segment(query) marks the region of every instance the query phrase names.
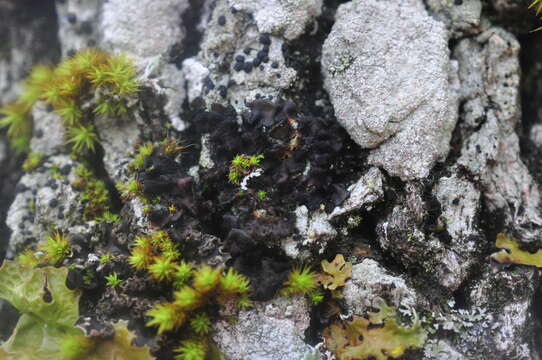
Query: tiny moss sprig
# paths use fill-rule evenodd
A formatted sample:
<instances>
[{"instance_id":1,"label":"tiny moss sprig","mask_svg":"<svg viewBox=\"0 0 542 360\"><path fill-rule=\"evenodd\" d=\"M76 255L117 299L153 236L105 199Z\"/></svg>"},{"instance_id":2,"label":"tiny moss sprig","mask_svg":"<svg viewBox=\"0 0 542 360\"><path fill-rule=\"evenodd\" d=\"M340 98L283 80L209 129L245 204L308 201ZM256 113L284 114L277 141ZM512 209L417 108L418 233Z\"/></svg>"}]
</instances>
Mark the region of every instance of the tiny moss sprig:
<instances>
[{"instance_id":1,"label":"tiny moss sprig","mask_svg":"<svg viewBox=\"0 0 542 360\"><path fill-rule=\"evenodd\" d=\"M117 273L115 272L113 272L113 273L106 276L105 275L106 285L111 287L115 287L121 284L122 282L123 281L119 278Z\"/></svg>"},{"instance_id":2,"label":"tiny moss sprig","mask_svg":"<svg viewBox=\"0 0 542 360\"><path fill-rule=\"evenodd\" d=\"M75 154L80 155L84 155L92 152L93 153L95 152L96 146L98 139L97 135L92 125L79 125L68 128L68 137L67 143L72 144L72 148Z\"/></svg>"},{"instance_id":3,"label":"tiny moss sprig","mask_svg":"<svg viewBox=\"0 0 542 360\"><path fill-rule=\"evenodd\" d=\"M228 176L229 181L234 184L239 184L243 177L249 174L260 165L261 160L265 157L261 154L248 156L250 155L240 154L235 156L230 165Z\"/></svg>"},{"instance_id":4,"label":"tiny moss sprig","mask_svg":"<svg viewBox=\"0 0 542 360\"><path fill-rule=\"evenodd\" d=\"M183 341L180 347L176 348L175 351L178 355L176 355L175 360L204 360L207 352L207 347L204 343L190 340L191 341Z\"/></svg>"},{"instance_id":5,"label":"tiny moss sprig","mask_svg":"<svg viewBox=\"0 0 542 360\"><path fill-rule=\"evenodd\" d=\"M290 273L287 280L284 284L285 288L283 288L282 292L284 295L303 294L307 294L313 291L318 287L317 276L316 272L312 272L310 266L296 266Z\"/></svg>"},{"instance_id":6,"label":"tiny moss sprig","mask_svg":"<svg viewBox=\"0 0 542 360\"><path fill-rule=\"evenodd\" d=\"M101 180L97 179L93 173L86 166L80 166L75 171L76 177L75 181L71 184L73 188L79 192L78 198L84 205L83 214L85 220L95 220L98 222L115 222L119 220L118 215L112 214L111 211L111 205L110 194L105 183Z\"/></svg>"},{"instance_id":7,"label":"tiny moss sprig","mask_svg":"<svg viewBox=\"0 0 542 360\"><path fill-rule=\"evenodd\" d=\"M27 157L22 166L22 169L26 172L31 172L40 166L43 161L44 157L45 156L41 153L31 152L27 155Z\"/></svg>"},{"instance_id":8,"label":"tiny moss sprig","mask_svg":"<svg viewBox=\"0 0 542 360\"><path fill-rule=\"evenodd\" d=\"M149 142L141 145L137 148L135 157L132 161L128 166L131 171L139 171L143 169L145 162L146 158L152 154L154 150L154 146L153 144Z\"/></svg>"},{"instance_id":9,"label":"tiny moss sprig","mask_svg":"<svg viewBox=\"0 0 542 360\"><path fill-rule=\"evenodd\" d=\"M542 11L542 0L532 0L531 5L530 3L529 9L534 8L536 9L536 15L539 16ZM542 30L542 26L533 30L533 32L535 32L541 30Z\"/></svg>"},{"instance_id":10,"label":"tiny moss sprig","mask_svg":"<svg viewBox=\"0 0 542 360\"><path fill-rule=\"evenodd\" d=\"M71 252L68 240L61 232L56 231L51 234L47 235L45 239L46 243L37 249L44 252L44 261L53 265L56 265L63 261Z\"/></svg>"}]
</instances>

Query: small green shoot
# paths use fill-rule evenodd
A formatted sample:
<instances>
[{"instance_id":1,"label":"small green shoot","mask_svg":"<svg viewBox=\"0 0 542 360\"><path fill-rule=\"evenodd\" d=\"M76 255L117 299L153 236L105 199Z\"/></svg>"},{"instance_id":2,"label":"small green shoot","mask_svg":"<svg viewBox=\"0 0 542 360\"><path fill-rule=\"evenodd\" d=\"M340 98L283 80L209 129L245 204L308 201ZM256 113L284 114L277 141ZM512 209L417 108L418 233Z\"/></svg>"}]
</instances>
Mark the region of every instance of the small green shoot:
<instances>
[{"instance_id":1,"label":"small green shoot","mask_svg":"<svg viewBox=\"0 0 542 360\"><path fill-rule=\"evenodd\" d=\"M105 277L106 281L106 285L111 287L115 287L119 285L122 281L123 280L119 279L118 274L115 272L113 272L113 273L106 276Z\"/></svg>"}]
</instances>

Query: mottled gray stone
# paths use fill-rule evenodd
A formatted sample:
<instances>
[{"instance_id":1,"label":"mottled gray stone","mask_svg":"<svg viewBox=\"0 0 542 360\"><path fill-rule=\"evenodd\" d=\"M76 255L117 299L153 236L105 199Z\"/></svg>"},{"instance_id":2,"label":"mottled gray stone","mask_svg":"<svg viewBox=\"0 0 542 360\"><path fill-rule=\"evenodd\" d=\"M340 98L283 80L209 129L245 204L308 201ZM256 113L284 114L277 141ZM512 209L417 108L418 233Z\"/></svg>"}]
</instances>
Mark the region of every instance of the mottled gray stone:
<instances>
[{"instance_id":1,"label":"mottled gray stone","mask_svg":"<svg viewBox=\"0 0 542 360\"><path fill-rule=\"evenodd\" d=\"M330 220L342 215L347 214L360 209L371 210L372 206L383 199L384 193L383 186L384 178L382 172L377 168L371 168L354 184L347 189L350 193L349 197L339 206L335 208L329 216Z\"/></svg>"},{"instance_id":2,"label":"mottled gray stone","mask_svg":"<svg viewBox=\"0 0 542 360\"><path fill-rule=\"evenodd\" d=\"M37 242L49 230L48 226L53 225L60 230L65 230L82 221L81 203L77 199L77 194L69 184L75 180L74 167L78 166L66 155L51 156L34 172L25 174L20 180L18 184L19 191L16 196L7 213L6 224L12 232L7 254L14 255L21 251L27 246ZM54 179L50 169L54 163L60 168L69 167L70 171L64 179Z\"/></svg>"},{"instance_id":3,"label":"mottled gray stone","mask_svg":"<svg viewBox=\"0 0 542 360\"><path fill-rule=\"evenodd\" d=\"M135 150L137 142L139 138L139 130L137 122L134 116L126 115L120 117L116 116L112 117L108 116L98 116L94 121L101 145L104 150L104 155L103 159L105 168L110 177L115 181L126 181L129 176L127 170L127 164L132 161L132 154Z\"/></svg>"},{"instance_id":4,"label":"mottled gray stone","mask_svg":"<svg viewBox=\"0 0 542 360\"><path fill-rule=\"evenodd\" d=\"M295 85L297 75L295 70L286 66L282 49L284 42L282 37L271 35L268 55L269 61L254 67L248 72L243 70L239 71L235 70L237 56L243 56L245 63L252 63L263 46L260 42L260 32L254 20L247 13L240 11L232 13L228 0L217 0L208 14L204 14L202 26L205 30L201 44L201 50L196 57L186 59L183 63L183 72L187 81L188 97L190 102L196 97L201 96L209 106L214 103L231 105L238 111L246 111L246 103L255 99L257 93L262 97L272 96L276 98L282 90L290 88ZM217 20L220 16L224 16L225 24L221 26ZM253 49L248 55L242 51L246 48ZM271 63L276 63L276 67L271 67Z\"/></svg>"},{"instance_id":5,"label":"mottled gray stone","mask_svg":"<svg viewBox=\"0 0 542 360\"><path fill-rule=\"evenodd\" d=\"M491 327L477 337L472 337L469 341L465 341L460 348L463 352L472 354L471 358L475 359L490 353L494 355L494 360L523 359L529 360L539 359L533 347L533 338L536 334L535 329L536 323L533 318L532 310L536 288L540 276L536 269L529 267L517 267L511 270L495 272L489 266L485 266L482 270L480 278L475 281L469 289L468 298L468 305L475 307L484 307L489 309L493 317L493 322Z\"/></svg>"},{"instance_id":6,"label":"mottled gray stone","mask_svg":"<svg viewBox=\"0 0 542 360\"><path fill-rule=\"evenodd\" d=\"M185 31L181 26L181 16L189 5L188 0L141 0L136 2L120 0L109 0L103 4L100 28L103 32L102 45L109 51L123 51L141 59L163 56L167 58L172 48L175 44L181 43L185 36Z\"/></svg>"},{"instance_id":7,"label":"mottled gray stone","mask_svg":"<svg viewBox=\"0 0 542 360\"><path fill-rule=\"evenodd\" d=\"M478 32L481 23L482 3L480 0L470 0L458 2L454 0L428 0L427 3L431 11L436 14L437 18L445 23L452 31L452 36L457 37Z\"/></svg>"},{"instance_id":8,"label":"mottled gray stone","mask_svg":"<svg viewBox=\"0 0 542 360\"><path fill-rule=\"evenodd\" d=\"M283 35L287 40L292 40L304 33L306 27L321 14L322 0L228 0L231 6L237 10L240 10L252 13L257 24L259 32L264 33L272 33L276 35Z\"/></svg>"},{"instance_id":9,"label":"mottled gray stone","mask_svg":"<svg viewBox=\"0 0 542 360\"><path fill-rule=\"evenodd\" d=\"M462 99L467 100L475 100L487 108L484 117L484 121L476 132L465 130L463 146L457 163L470 172L472 177L483 184L483 194L489 211L502 211L505 216L505 226L515 230L521 241L529 242L540 241L542 233L542 218L540 212L540 190L520 157L519 139L515 129L520 119L520 108L519 89L520 79L519 54L520 46L513 35L500 28L491 28L474 39L463 39L454 50L454 56L459 60L460 66L459 74L462 86ZM471 107L463 110L468 113Z\"/></svg>"},{"instance_id":10,"label":"mottled gray stone","mask_svg":"<svg viewBox=\"0 0 542 360\"><path fill-rule=\"evenodd\" d=\"M468 360L465 356L457 351L454 347L444 340L437 340L429 339L424 346L424 355L423 360Z\"/></svg>"},{"instance_id":11,"label":"mottled gray stone","mask_svg":"<svg viewBox=\"0 0 542 360\"><path fill-rule=\"evenodd\" d=\"M465 251L473 251L476 245L470 240L471 235L479 235L478 220L479 212L481 211L480 200L480 192L474 184L465 179L460 178L455 174L449 177L444 177L440 178L434 189L434 193L441 206L441 210L440 223L445 227L447 232L458 245L458 250Z\"/></svg>"},{"instance_id":12,"label":"mottled gray stone","mask_svg":"<svg viewBox=\"0 0 542 360\"><path fill-rule=\"evenodd\" d=\"M31 151L45 155L53 155L62 152L65 148L65 133L64 126L62 125L60 116L56 113L52 111L47 111L47 105L42 102L38 102L34 107L32 112L32 116L34 120L34 134L41 134L41 136L35 136L31 139L30 146Z\"/></svg>"},{"instance_id":13,"label":"mottled gray stone","mask_svg":"<svg viewBox=\"0 0 542 360\"><path fill-rule=\"evenodd\" d=\"M62 56L66 57L70 51L75 51L89 47L93 44L97 45L101 30L98 26L98 20L100 16L100 11L104 0L68 0L66 1L55 1L57 13L58 25L58 36L61 46Z\"/></svg>"},{"instance_id":14,"label":"mottled gray stone","mask_svg":"<svg viewBox=\"0 0 542 360\"><path fill-rule=\"evenodd\" d=\"M426 177L436 161L442 160L448 153L451 134L457 120L456 67L454 62L449 60L448 33L443 24L429 17L421 0L394 1L354 0L339 7L336 16L336 21L323 46L322 67L325 88L329 93L338 120L361 147L373 149L369 157L369 163L382 167L391 174L405 180Z\"/></svg>"},{"instance_id":15,"label":"mottled gray stone","mask_svg":"<svg viewBox=\"0 0 542 360\"><path fill-rule=\"evenodd\" d=\"M376 306L380 298L384 299L388 305L398 308L402 305L407 306L412 306L416 305L417 295L414 290L409 287L403 278L391 274L377 262L371 259L365 259L362 263L356 264L352 267L352 276L346 283L343 289L344 299L348 308L349 312L359 316L365 315L366 311Z\"/></svg>"},{"instance_id":16,"label":"mottled gray stone","mask_svg":"<svg viewBox=\"0 0 542 360\"><path fill-rule=\"evenodd\" d=\"M327 243L332 240L337 236L337 232L331 224L325 211L319 210L310 213L306 206L302 205L295 210L296 220L295 226L302 237L302 242L298 245L316 247L321 254L325 250Z\"/></svg>"},{"instance_id":17,"label":"mottled gray stone","mask_svg":"<svg viewBox=\"0 0 542 360\"><path fill-rule=\"evenodd\" d=\"M214 324L213 338L227 358L232 359L257 360L266 360L303 359L305 354L312 352L311 347L304 342L304 331L309 325L310 320L308 302L303 296L289 298L279 297L267 302L256 302L250 311L241 311L238 316L238 320L234 323L224 320L220 320Z\"/></svg>"}]
</instances>

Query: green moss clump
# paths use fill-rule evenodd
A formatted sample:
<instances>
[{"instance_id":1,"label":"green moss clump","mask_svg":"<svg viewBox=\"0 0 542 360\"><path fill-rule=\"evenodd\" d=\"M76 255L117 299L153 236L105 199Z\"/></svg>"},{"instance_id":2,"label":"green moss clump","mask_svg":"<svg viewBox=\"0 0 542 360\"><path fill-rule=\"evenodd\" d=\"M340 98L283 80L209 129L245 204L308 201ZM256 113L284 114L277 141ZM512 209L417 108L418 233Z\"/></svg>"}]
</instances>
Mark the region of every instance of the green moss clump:
<instances>
[{"instance_id":1,"label":"green moss clump","mask_svg":"<svg viewBox=\"0 0 542 360\"><path fill-rule=\"evenodd\" d=\"M207 311L217 306L229 306L236 305L241 308L249 307L250 303L248 296L250 287L248 279L231 268L226 271L220 268L215 268L205 265L194 267L185 263L174 266L175 272L171 278L178 276L183 278L174 294L174 301L158 304L146 314L152 319L147 322L147 326L158 327L158 334L182 328L187 340L182 341L180 347L176 350L179 354L176 358L181 360L194 359L205 359L210 343L209 333L211 329L212 317L215 312Z\"/></svg>"},{"instance_id":2,"label":"green moss clump","mask_svg":"<svg viewBox=\"0 0 542 360\"><path fill-rule=\"evenodd\" d=\"M93 115L104 116L118 116L127 112L129 99L137 93L139 86L136 76L137 69L130 59L123 55L112 55L96 49L91 48L80 51L73 56L63 61L55 67L36 66L24 82L23 91L15 103L6 105L0 112L4 117L0 119L0 128L7 128L7 134L13 148L20 153L28 152L29 144L33 128L31 116L32 108L37 101L42 100L53 107L54 111L59 114L68 135L67 143L71 145L72 153L79 156L84 156L89 152L93 152L98 141L98 137L93 127Z\"/></svg>"},{"instance_id":3,"label":"green moss clump","mask_svg":"<svg viewBox=\"0 0 542 360\"><path fill-rule=\"evenodd\" d=\"M228 177L229 181L234 184L239 184L242 178L250 173L259 166L261 161L265 157L260 154L251 156L243 154L235 156L231 162Z\"/></svg>"},{"instance_id":4,"label":"green moss clump","mask_svg":"<svg viewBox=\"0 0 542 360\"><path fill-rule=\"evenodd\" d=\"M71 184L74 189L80 192L78 198L84 205L83 215L85 220L95 220L99 222L105 221L110 222L118 221L118 216L111 213L111 206L110 195L105 183L101 180L97 179L91 171L84 166L81 166L75 170L77 176L74 182Z\"/></svg>"},{"instance_id":5,"label":"green moss clump","mask_svg":"<svg viewBox=\"0 0 542 360\"><path fill-rule=\"evenodd\" d=\"M284 285L285 286L282 292L284 295L303 294L307 294L315 290L318 286L317 278L317 274L311 271L310 267L306 266L298 266L293 269L290 273L287 280Z\"/></svg>"}]
</instances>

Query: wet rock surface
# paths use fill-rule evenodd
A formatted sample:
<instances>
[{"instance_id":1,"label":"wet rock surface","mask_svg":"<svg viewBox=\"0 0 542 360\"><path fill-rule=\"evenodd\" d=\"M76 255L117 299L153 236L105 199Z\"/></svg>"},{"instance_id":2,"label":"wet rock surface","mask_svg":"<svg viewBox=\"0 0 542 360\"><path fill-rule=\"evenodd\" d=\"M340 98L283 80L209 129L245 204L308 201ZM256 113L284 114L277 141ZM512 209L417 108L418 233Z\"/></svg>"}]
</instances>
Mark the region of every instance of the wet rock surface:
<instances>
[{"instance_id":1,"label":"wet rock surface","mask_svg":"<svg viewBox=\"0 0 542 360\"><path fill-rule=\"evenodd\" d=\"M82 290L80 323L87 329L110 329L110 323L124 318L137 336L138 345L148 344L157 359L173 359L185 328L159 334L147 324L152 306L172 300L176 291L170 283L157 281L144 271L136 271L129 261L137 236L165 230L186 262L234 269L251 281L250 306L240 311L222 299L205 309L213 319L209 339L229 359L271 360L331 359L321 334L330 324L374 311L382 299L399 312L401 321L419 319L429 338L422 348L410 350L402 359L538 359L541 353L540 272L532 266L497 264L490 259L498 232L511 235L531 254L542 247L542 219L540 199L542 141L540 97L542 86L541 36L526 34L537 20L519 1L450 1L446 0L256 1L233 0L149 1L46 1L34 10L27 2L0 1L0 57L0 106L13 101L22 90L19 82L34 64L55 62L89 46L126 54L135 60L140 88L122 116L91 116L100 144L89 158L71 158L60 117L41 101L34 106L31 151L44 155L40 164L22 174L23 156L14 153L0 132L0 261L36 247L53 228L67 234L72 251L60 265L69 267L68 286ZM317 294L285 296L282 290L292 269L304 264L322 274L321 260L331 261L339 252L352 266L352 275L334 292L319 286L323 301L310 303ZM76 186L77 170L84 163L109 191L110 211L118 220L89 219L84 211L88 201ZM235 181L229 178L234 158L240 155L263 156ZM14 323L13 309L0 302L0 323ZM138 167L133 161L145 143L154 146ZM105 276L115 273L123 280L117 287L107 286ZM114 256L106 265L98 260L106 253ZM132 193L121 187L133 181Z\"/></svg>"}]
</instances>

